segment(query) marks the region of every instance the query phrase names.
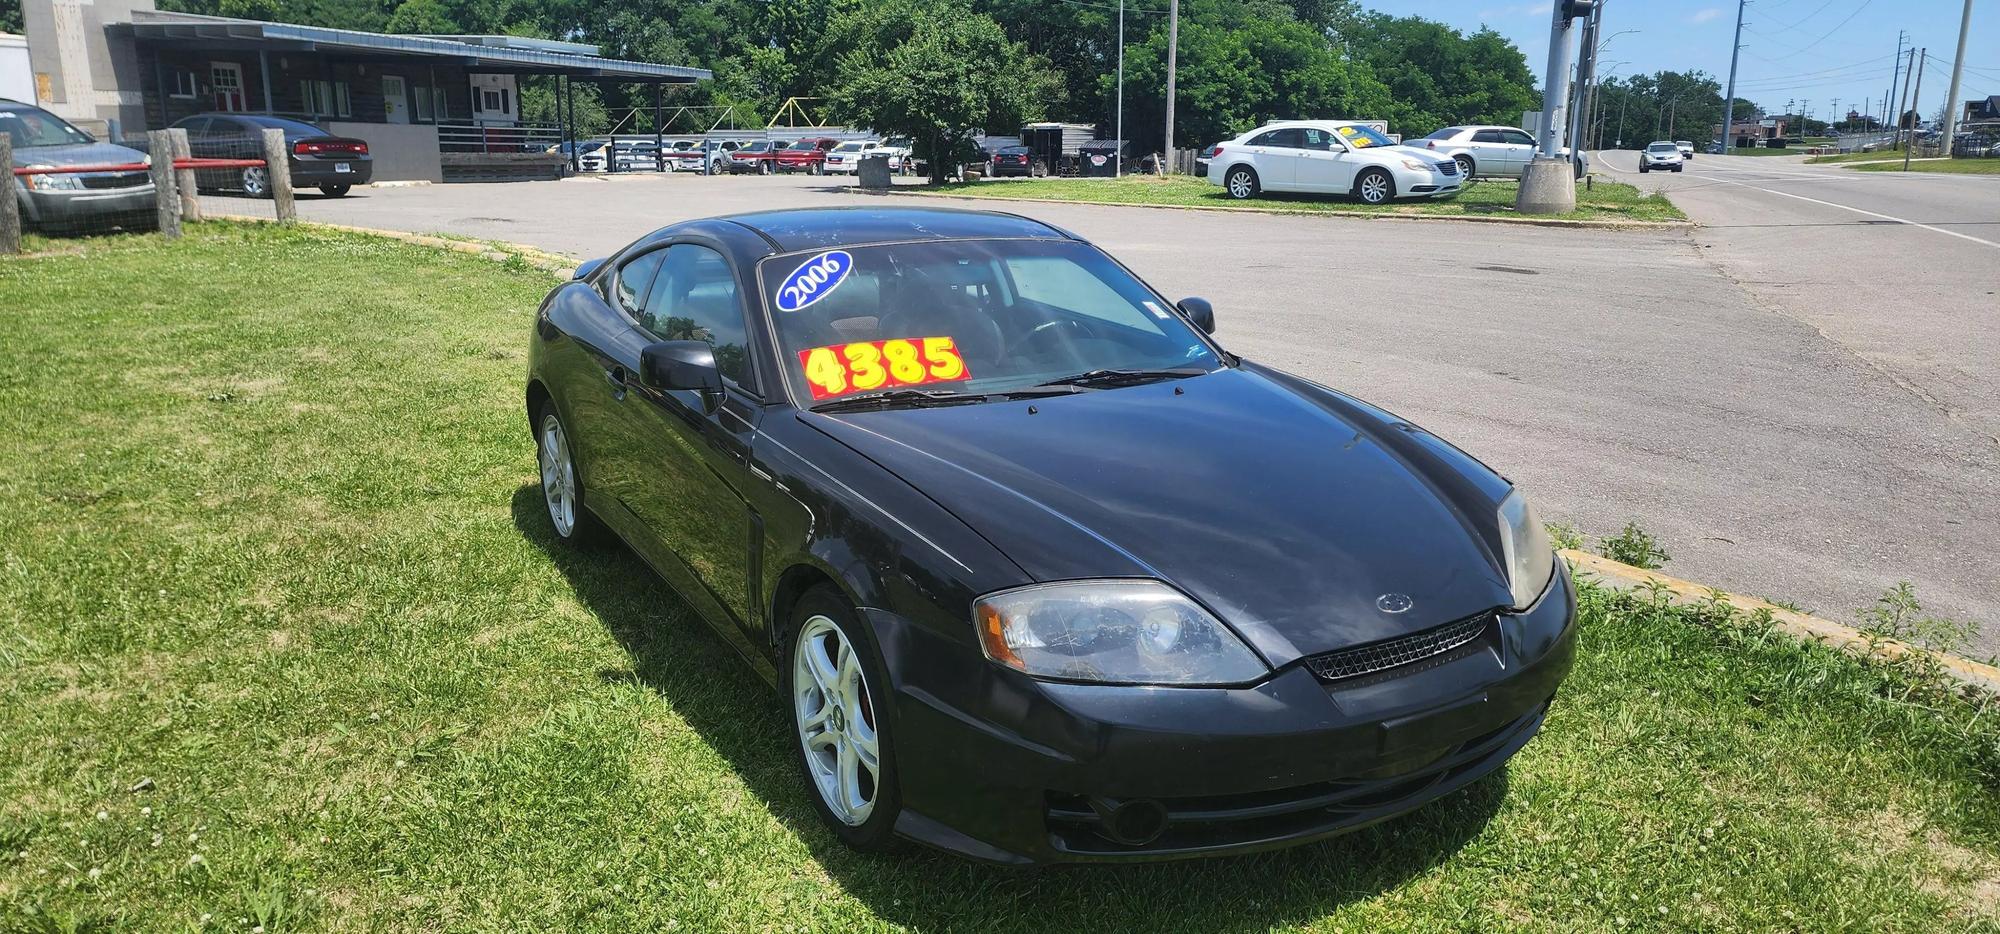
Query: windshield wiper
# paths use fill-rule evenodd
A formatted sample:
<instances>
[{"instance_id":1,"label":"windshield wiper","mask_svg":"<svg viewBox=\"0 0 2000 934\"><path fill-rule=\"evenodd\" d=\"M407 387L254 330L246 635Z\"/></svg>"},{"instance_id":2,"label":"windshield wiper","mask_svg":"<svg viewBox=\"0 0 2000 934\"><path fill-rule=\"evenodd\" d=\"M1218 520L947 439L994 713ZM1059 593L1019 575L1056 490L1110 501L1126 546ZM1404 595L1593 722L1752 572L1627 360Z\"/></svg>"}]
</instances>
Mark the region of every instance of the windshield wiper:
<instances>
[{"instance_id":1,"label":"windshield wiper","mask_svg":"<svg viewBox=\"0 0 2000 934\"><path fill-rule=\"evenodd\" d=\"M1207 368L1191 367L1128 369L1096 369L1044 382L1037 385L1045 387L1070 386L1100 388L1133 385L1161 380L1186 378L1203 375L1209 372Z\"/></svg>"},{"instance_id":2,"label":"windshield wiper","mask_svg":"<svg viewBox=\"0 0 2000 934\"><path fill-rule=\"evenodd\" d=\"M853 411L897 406L920 407L967 404L987 401L987 396L980 394L969 394L946 390L897 389L831 400L811 406L811 410L822 412Z\"/></svg>"}]
</instances>

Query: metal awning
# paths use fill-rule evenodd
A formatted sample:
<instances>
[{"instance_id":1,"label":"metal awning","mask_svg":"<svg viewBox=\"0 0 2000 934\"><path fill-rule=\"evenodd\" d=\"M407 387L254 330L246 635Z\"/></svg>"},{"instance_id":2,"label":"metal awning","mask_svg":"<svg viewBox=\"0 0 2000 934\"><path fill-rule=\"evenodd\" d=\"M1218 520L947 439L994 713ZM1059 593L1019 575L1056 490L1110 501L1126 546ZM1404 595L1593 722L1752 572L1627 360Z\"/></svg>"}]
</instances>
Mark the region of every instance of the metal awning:
<instances>
[{"instance_id":1,"label":"metal awning","mask_svg":"<svg viewBox=\"0 0 2000 934\"><path fill-rule=\"evenodd\" d=\"M574 51L590 47L572 43L493 42L487 37L450 37L397 35L161 11L134 10L132 23L106 27L145 41L183 41L197 43L203 48L334 53L357 60L425 59L450 62L484 73L568 75L577 78L659 83L686 83L713 78L708 69L603 58Z\"/></svg>"}]
</instances>

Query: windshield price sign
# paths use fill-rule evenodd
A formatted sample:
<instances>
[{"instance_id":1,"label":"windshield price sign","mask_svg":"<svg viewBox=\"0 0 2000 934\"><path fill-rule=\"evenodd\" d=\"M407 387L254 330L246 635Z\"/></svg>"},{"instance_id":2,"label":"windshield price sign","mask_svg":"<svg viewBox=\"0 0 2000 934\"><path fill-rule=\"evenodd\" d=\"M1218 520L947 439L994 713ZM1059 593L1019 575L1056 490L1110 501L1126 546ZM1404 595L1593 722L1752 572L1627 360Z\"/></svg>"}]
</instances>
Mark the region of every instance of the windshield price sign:
<instances>
[{"instance_id":1,"label":"windshield price sign","mask_svg":"<svg viewBox=\"0 0 2000 934\"><path fill-rule=\"evenodd\" d=\"M939 336L849 343L799 351L798 356L813 398L817 401L853 393L969 379L971 375L952 338Z\"/></svg>"}]
</instances>

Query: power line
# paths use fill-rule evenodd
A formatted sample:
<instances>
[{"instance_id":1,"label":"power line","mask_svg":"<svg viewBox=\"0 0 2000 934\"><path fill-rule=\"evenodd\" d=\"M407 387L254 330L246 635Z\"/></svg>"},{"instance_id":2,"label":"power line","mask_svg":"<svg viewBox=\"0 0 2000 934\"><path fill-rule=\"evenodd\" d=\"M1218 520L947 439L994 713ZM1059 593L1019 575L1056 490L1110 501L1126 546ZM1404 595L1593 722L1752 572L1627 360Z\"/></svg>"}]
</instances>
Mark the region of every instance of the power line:
<instances>
[{"instance_id":1,"label":"power line","mask_svg":"<svg viewBox=\"0 0 2000 934\"><path fill-rule=\"evenodd\" d=\"M1823 11L1835 1L1833 0L1827 0L1811 13L1788 25L1778 27L1778 31L1783 31L1795 28L1816 16Z\"/></svg>"},{"instance_id":2,"label":"power line","mask_svg":"<svg viewBox=\"0 0 2000 934\"><path fill-rule=\"evenodd\" d=\"M1780 56L1778 60L1794 57L1812 49L1845 26L1872 4L1873 0L1864 0L1858 7L1837 25L1811 42L1788 55Z\"/></svg>"}]
</instances>

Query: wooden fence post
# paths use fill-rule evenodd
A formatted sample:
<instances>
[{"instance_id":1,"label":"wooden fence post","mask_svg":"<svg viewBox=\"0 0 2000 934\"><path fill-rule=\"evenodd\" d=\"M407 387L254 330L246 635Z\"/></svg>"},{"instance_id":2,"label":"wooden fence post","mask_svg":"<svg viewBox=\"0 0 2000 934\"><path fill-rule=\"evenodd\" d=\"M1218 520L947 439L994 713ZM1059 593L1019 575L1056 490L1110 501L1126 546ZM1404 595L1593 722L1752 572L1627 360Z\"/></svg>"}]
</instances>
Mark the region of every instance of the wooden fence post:
<instances>
[{"instance_id":1,"label":"wooden fence post","mask_svg":"<svg viewBox=\"0 0 2000 934\"><path fill-rule=\"evenodd\" d=\"M294 221L296 217L293 188L283 130L274 128L263 130L263 149L270 192L275 208L276 219L282 223Z\"/></svg>"},{"instance_id":2,"label":"wooden fence post","mask_svg":"<svg viewBox=\"0 0 2000 934\"><path fill-rule=\"evenodd\" d=\"M11 135L0 132L0 172L4 172L4 194L0 194L0 254L11 254L21 252L21 219L16 188L20 184L13 172Z\"/></svg>"},{"instance_id":3,"label":"wooden fence post","mask_svg":"<svg viewBox=\"0 0 2000 934\"><path fill-rule=\"evenodd\" d=\"M176 184L179 194L182 220L197 223L203 219L198 196L198 185L194 169L176 169ZM171 157L176 161L189 159L192 155L189 137L186 128L172 128L166 131L172 140Z\"/></svg>"},{"instance_id":4,"label":"wooden fence post","mask_svg":"<svg viewBox=\"0 0 2000 934\"><path fill-rule=\"evenodd\" d=\"M172 144L170 135L163 129L148 132L148 149L151 159L150 174L155 188L158 231L169 239L181 236L180 200L176 191L176 177L173 167Z\"/></svg>"}]
</instances>

